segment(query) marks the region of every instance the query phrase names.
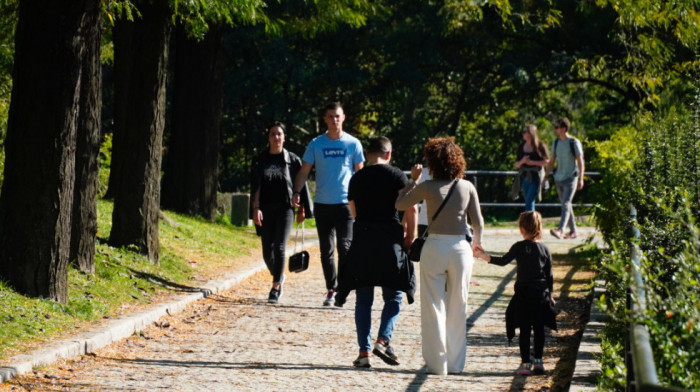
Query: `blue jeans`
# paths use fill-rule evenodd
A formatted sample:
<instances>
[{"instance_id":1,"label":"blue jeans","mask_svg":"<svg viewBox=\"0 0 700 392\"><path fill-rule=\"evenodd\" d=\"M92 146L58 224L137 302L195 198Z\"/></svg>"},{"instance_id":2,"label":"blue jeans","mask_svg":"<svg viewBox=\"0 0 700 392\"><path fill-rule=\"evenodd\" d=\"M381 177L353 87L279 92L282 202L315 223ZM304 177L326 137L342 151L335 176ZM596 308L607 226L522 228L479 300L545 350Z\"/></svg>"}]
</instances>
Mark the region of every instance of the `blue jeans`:
<instances>
[{"instance_id":1,"label":"blue jeans","mask_svg":"<svg viewBox=\"0 0 700 392\"><path fill-rule=\"evenodd\" d=\"M374 296L374 287L370 286L356 289L355 321L358 343L361 352L368 352L372 350L371 339L371 313ZM378 333L378 337L388 343L391 339L393 332L395 323L398 317L402 300L402 291L382 287L382 293L384 301L384 306L381 315L381 320Z\"/></svg>"},{"instance_id":2,"label":"blue jeans","mask_svg":"<svg viewBox=\"0 0 700 392\"><path fill-rule=\"evenodd\" d=\"M315 203L314 212L319 240L319 244L321 256L321 261L327 290L334 290L337 285L337 269L334 258L334 249L337 241L339 264L343 263L350 247L353 230L353 218L348 204L327 204Z\"/></svg>"},{"instance_id":3,"label":"blue jeans","mask_svg":"<svg viewBox=\"0 0 700 392\"><path fill-rule=\"evenodd\" d=\"M575 216L574 215L572 205L572 200L578 183L578 179L575 175L573 178L559 182L555 182L556 190L561 202L561 215L558 229L563 233L566 226L568 225L570 232L576 232Z\"/></svg>"},{"instance_id":4,"label":"blue jeans","mask_svg":"<svg viewBox=\"0 0 700 392\"><path fill-rule=\"evenodd\" d=\"M521 189L524 196L525 204L525 211L535 211L535 201L537 197L539 190L540 183L539 180L529 182L525 181L527 176L521 176ZM536 177L533 173L532 178ZM539 177L536 178L539 179Z\"/></svg>"}]
</instances>

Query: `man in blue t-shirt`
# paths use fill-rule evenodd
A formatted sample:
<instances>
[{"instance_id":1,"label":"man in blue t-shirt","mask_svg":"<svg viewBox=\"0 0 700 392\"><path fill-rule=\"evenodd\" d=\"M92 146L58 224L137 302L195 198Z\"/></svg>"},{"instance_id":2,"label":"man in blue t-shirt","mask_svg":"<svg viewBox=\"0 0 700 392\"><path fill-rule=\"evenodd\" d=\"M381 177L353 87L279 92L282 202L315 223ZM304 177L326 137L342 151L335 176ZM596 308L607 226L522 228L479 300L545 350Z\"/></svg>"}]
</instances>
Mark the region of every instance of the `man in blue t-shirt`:
<instances>
[{"instance_id":1,"label":"man in blue t-shirt","mask_svg":"<svg viewBox=\"0 0 700 392\"><path fill-rule=\"evenodd\" d=\"M556 238L577 238L575 219L573 212L572 201L575 191L583 188L585 167L581 142L568 134L570 127L570 120L565 117L557 120L554 125L556 137L553 143L550 156L552 157L546 168L545 179L553 170L555 161L557 165L553 175L556 189L561 203L561 215L558 227L549 231ZM568 224L570 232L563 233Z\"/></svg>"},{"instance_id":2,"label":"man in blue t-shirt","mask_svg":"<svg viewBox=\"0 0 700 392\"><path fill-rule=\"evenodd\" d=\"M293 204L298 207L300 198L299 191L304 185L313 166L316 166L316 190L314 204L314 212L320 245L321 259L326 285L327 293L323 305L328 306L333 305L337 283L337 270L334 258L335 241L337 245L339 262L342 263L351 245L353 219L348 202L348 188L351 176L363 167L364 157L361 142L341 129L345 116L341 103L335 102L325 106L323 119L329 129L325 133L313 139L308 146L302 158L302 166L295 179L293 199Z\"/></svg>"}]
</instances>

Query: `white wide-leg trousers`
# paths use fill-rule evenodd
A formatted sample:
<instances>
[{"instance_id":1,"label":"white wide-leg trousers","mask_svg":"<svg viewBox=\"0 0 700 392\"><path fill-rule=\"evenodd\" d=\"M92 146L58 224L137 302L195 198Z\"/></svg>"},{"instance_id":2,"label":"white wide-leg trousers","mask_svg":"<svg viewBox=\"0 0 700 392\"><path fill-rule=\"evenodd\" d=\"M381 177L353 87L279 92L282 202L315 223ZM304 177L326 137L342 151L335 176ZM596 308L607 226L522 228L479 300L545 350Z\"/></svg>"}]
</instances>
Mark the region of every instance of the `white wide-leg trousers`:
<instances>
[{"instance_id":1,"label":"white wide-leg trousers","mask_svg":"<svg viewBox=\"0 0 700 392\"><path fill-rule=\"evenodd\" d=\"M420 274L421 323L422 351L429 373L443 375L450 373L460 373L464 369L466 358L466 329L468 290L474 260L471 248L464 235L451 235L429 234L421 254Z\"/></svg>"}]
</instances>

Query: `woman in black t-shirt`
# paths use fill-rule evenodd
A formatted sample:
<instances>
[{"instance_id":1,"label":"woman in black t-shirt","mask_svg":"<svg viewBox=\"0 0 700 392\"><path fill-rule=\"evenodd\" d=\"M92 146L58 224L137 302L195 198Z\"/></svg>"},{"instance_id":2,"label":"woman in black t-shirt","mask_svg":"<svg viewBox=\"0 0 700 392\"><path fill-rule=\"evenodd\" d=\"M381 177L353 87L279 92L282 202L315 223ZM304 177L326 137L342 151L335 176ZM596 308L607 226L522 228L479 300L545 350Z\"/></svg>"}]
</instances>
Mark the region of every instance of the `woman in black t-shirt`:
<instances>
[{"instance_id":1,"label":"woman in black t-shirt","mask_svg":"<svg viewBox=\"0 0 700 392\"><path fill-rule=\"evenodd\" d=\"M535 200L540 198L541 183L544 181L544 167L548 164L549 159L546 145L539 140L537 133L537 126L530 124L524 127L522 133L523 141L519 146L516 153L516 161L515 165L519 171L520 188L525 200L525 211L535 211Z\"/></svg>"},{"instance_id":2,"label":"woman in black t-shirt","mask_svg":"<svg viewBox=\"0 0 700 392\"><path fill-rule=\"evenodd\" d=\"M268 129L269 148L254 159L251 168L251 216L255 224L259 228L258 233L261 237L263 258L273 278L272 286L268 298L268 303L277 303L282 293L282 285L284 281L284 271L286 262L285 249L294 218L294 208L291 203L293 182L301 166L301 160L297 155L283 148L285 137L285 127L280 123L276 123ZM298 209L296 219L299 224L307 217L311 217L312 213L308 189L306 184L300 193L303 206Z\"/></svg>"}]
</instances>

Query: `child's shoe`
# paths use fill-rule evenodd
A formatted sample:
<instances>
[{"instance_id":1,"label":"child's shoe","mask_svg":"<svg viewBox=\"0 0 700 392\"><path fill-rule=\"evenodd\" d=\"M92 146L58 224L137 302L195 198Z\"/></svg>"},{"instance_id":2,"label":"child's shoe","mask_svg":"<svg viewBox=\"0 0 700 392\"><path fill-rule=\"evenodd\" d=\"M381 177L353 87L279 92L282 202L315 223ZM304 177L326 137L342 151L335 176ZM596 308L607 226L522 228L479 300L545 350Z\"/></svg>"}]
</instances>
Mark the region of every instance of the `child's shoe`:
<instances>
[{"instance_id":1,"label":"child's shoe","mask_svg":"<svg viewBox=\"0 0 700 392\"><path fill-rule=\"evenodd\" d=\"M530 362L523 362L519 367L517 370L517 375L527 376L531 374L531 366L532 366Z\"/></svg>"},{"instance_id":2,"label":"child's shoe","mask_svg":"<svg viewBox=\"0 0 700 392\"><path fill-rule=\"evenodd\" d=\"M542 359L534 359L533 362L533 366L532 373L535 374L540 375L545 374L545 369L543 365Z\"/></svg>"}]
</instances>

